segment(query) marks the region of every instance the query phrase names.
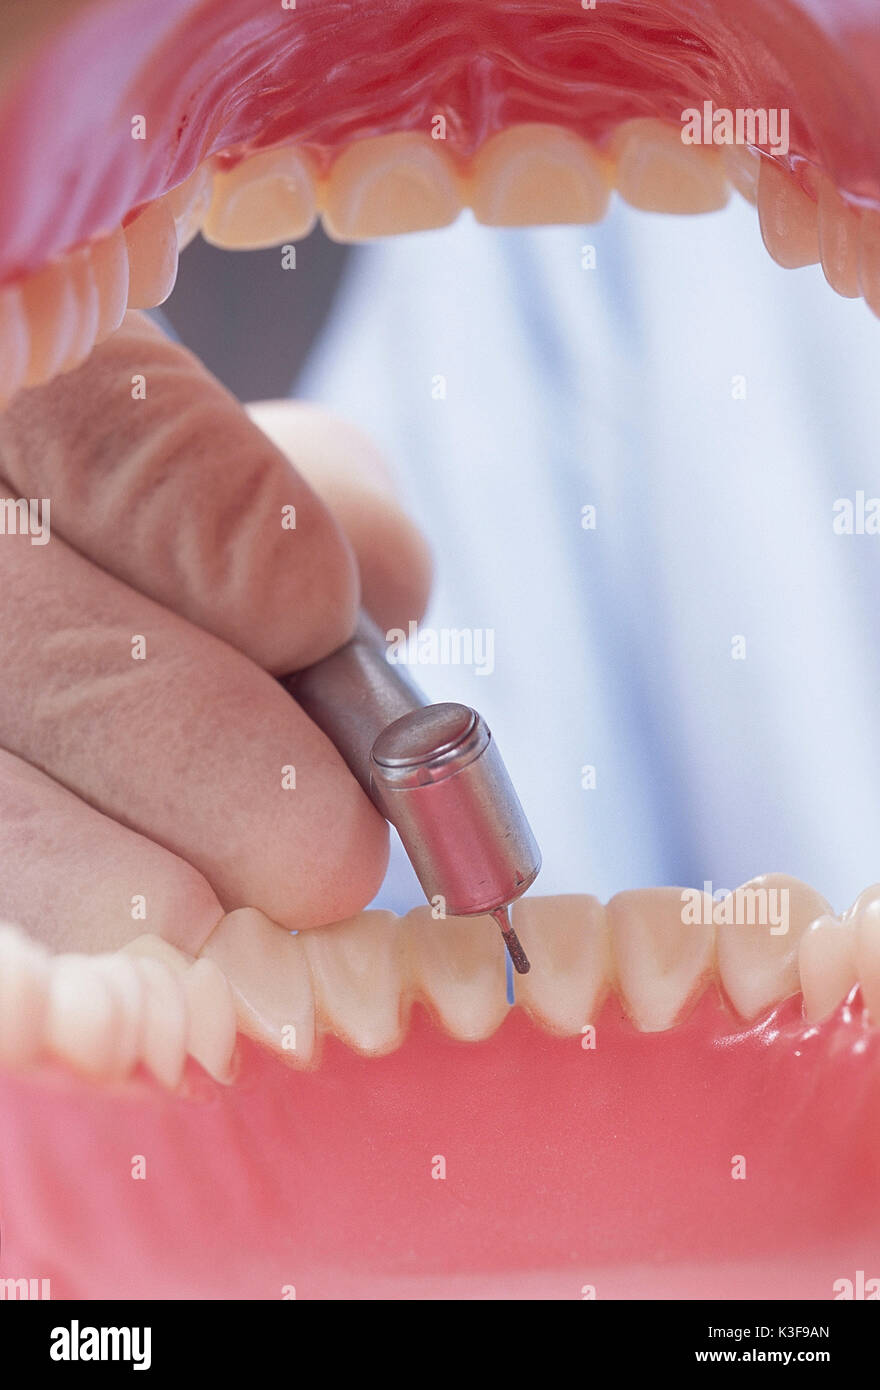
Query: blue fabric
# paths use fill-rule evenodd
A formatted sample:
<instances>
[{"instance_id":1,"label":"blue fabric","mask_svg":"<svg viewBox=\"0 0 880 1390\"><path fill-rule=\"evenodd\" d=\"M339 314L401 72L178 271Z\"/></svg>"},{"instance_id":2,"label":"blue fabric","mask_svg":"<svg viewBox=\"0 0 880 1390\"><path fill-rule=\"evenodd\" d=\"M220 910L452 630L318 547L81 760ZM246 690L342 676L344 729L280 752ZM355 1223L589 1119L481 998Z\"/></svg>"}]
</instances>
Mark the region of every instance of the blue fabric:
<instances>
[{"instance_id":1,"label":"blue fabric","mask_svg":"<svg viewBox=\"0 0 880 1390\"><path fill-rule=\"evenodd\" d=\"M878 714L880 537L833 533L835 498L880 495L880 326L861 303L838 300L816 268L783 273L763 251L755 212L737 198L725 212L702 218L649 217L616 205L601 227L490 232L465 217L452 229L377 243L357 251L337 305L295 392L327 404L370 431L392 460L404 498L434 545L438 566L430 626L495 630L495 672L486 676L456 666L421 667L414 674L433 698L472 702L490 722L544 852L543 892L590 891L604 898L621 889L663 883L731 888L758 873L779 869L809 881L840 909L880 874L880 718ZM383 900L400 910L420 899L397 866ZM596 766L596 790L582 789L583 766ZM596 507L596 530L580 524L587 504ZM745 636L746 660L732 659L732 641ZM584 245L595 247L596 269L582 267ZM446 399L431 396L437 375L446 377ZM747 399L735 399L734 378L745 376Z\"/></svg>"}]
</instances>

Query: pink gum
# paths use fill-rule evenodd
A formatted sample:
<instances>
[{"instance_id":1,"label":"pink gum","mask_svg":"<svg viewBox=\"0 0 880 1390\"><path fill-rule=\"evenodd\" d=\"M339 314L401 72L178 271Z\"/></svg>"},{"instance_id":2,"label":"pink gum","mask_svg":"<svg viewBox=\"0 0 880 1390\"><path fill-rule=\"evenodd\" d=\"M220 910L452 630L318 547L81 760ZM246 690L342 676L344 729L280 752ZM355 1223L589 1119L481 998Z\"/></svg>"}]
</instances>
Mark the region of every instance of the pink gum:
<instances>
[{"instance_id":1,"label":"pink gum","mask_svg":"<svg viewBox=\"0 0 880 1390\"><path fill-rule=\"evenodd\" d=\"M880 1162L875 1144L880 1103L880 1033L866 1029L856 995L826 1025L806 1029L794 998L742 1033L710 992L687 1023L664 1034L639 1034L611 1000L600 1015L596 1050L540 1032L518 1010L486 1044L464 1045L441 1035L418 1010L407 1043L395 1054L369 1062L330 1039L319 1070L301 1073L247 1042L237 1084L225 1090L197 1076L195 1099L168 1098L151 1089L117 1095L72 1080L0 1078L0 1171L3 1175L4 1275L52 1278L52 1297L277 1298L292 1284L298 1298L473 1297L580 1299L586 1285L600 1298L831 1298L833 1283L861 1269L880 1277ZM147 1160L147 1181L132 1181L131 1160L141 1153ZM446 1159L446 1179L431 1178L438 1155ZM746 1180L732 1178L738 1155L746 1159Z\"/></svg>"}]
</instances>

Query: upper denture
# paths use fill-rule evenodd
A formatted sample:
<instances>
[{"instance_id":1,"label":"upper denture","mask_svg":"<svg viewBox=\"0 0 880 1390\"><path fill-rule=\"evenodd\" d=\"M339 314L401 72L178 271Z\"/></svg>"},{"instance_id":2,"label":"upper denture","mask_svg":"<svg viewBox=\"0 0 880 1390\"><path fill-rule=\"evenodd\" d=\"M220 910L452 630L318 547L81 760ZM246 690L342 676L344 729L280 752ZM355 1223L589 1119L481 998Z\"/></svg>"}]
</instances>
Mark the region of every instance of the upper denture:
<instances>
[{"instance_id":1,"label":"upper denture","mask_svg":"<svg viewBox=\"0 0 880 1390\"><path fill-rule=\"evenodd\" d=\"M325 177L336 153L358 139L409 131L436 137L435 117L443 117L443 156L467 161L491 135L516 124L553 123L604 149L623 122L651 117L676 125L683 110L708 99L720 108L759 107L791 109L791 149L781 162L793 171L807 163L823 170L839 190L860 203L880 206L880 151L875 140L880 116L880 13L852 0L796 0L782 8L769 0L750 0L735 7L698 0L644 0L636 12L621 0L604 0L595 11L552 0L542 6L462 0L454 6L369 0L352 8L303 0L291 11L256 0L228 0L222 7L195 0L135 0L125 7L87 6L23 72L0 117L0 167L5 195L0 206L0 283L38 268L52 257L113 230L137 209L179 185L208 157L229 152L231 167L246 151L295 143Z\"/></svg>"},{"instance_id":2,"label":"upper denture","mask_svg":"<svg viewBox=\"0 0 880 1390\"><path fill-rule=\"evenodd\" d=\"M6 195L0 204L0 408L23 386L37 385L75 367L118 325L125 309L158 306L174 288L179 253L199 230L221 248L264 247L306 235L320 214L330 236L345 241L444 226L469 204L478 220L493 225L595 222L603 217L612 187L637 209L698 214L723 207L732 185L757 206L766 247L779 264L790 269L822 260L829 284L880 313L880 157L873 134L880 116L880 68L866 61L880 50L880 11L872 18L849 0L798 0L781 19L776 5L759 0L738 7L735 24L722 5L688 0L644 0L636 17L622 0L603 0L600 12L550 0L536 13L523 4L462 1L453 6L368 0L353 13L317 0L302 0L295 10L236 0L219 7L192 0L132 0L126 9L85 4L29 66L0 111L0 170ZM786 148L750 146L683 141L684 116L706 111L786 111Z\"/></svg>"}]
</instances>

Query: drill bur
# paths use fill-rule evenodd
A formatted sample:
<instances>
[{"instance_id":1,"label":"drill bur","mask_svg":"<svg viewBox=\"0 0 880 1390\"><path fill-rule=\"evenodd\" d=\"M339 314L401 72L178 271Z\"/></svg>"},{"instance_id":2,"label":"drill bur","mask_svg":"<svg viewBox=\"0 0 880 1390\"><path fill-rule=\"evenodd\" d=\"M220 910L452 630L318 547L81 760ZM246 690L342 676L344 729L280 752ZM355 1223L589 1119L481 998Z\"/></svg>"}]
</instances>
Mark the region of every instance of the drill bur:
<instances>
[{"instance_id":1,"label":"drill bur","mask_svg":"<svg viewBox=\"0 0 880 1390\"><path fill-rule=\"evenodd\" d=\"M530 963L510 921L508 906L505 905L491 911L491 915L499 925L505 945L513 965L518 974L524 975L530 971Z\"/></svg>"}]
</instances>

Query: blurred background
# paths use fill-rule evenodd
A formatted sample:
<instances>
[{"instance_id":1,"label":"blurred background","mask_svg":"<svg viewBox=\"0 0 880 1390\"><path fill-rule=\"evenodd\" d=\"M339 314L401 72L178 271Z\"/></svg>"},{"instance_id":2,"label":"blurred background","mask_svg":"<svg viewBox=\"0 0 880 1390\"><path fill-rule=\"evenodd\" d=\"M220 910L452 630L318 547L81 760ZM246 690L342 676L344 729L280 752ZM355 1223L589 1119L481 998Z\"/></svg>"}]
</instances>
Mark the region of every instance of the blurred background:
<instances>
[{"instance_id":1,"label":"blurred background","mask_svg":"<svg viewBox=\"0 0 880 1390\"><path fill-rule=\"evenodd\" d=\"M350 251L326 238L320 226L297 246L297 271L281 272L279 249L241 253L222 252L197 236L182 255L178 284L162 312L167 323L225 385L244 401L286 396L302 368L310 348L323 323Z\"/></svg>"},{"instance_id":2,"label":"blurred background","mask_svg":"<svg viewBox=\"0 0 880 1390\"><path fill-rule=\"evenodd\" d=\"M784 273L763 251L755 211L737 197L725 211L696 219L636 213L617 202L601 226L498 231L479 227L465 214L454 227L345 250L316 232L298 246L296 270L282 270L280 251L226 254L197 241L184 253L178 285L164 312L171 327L243 401L295 394L323 402L368 431L387 452L405 501L433 543L437 588L426 625L493 633L492 673L459 666L417 667L413 674L431 698L470 702L486 714L545 853L540 892L589 891L604 898L621 889L663 883L730 889L762 872L785 871L809 881L840 911L880 874L878 616L880 537L834 532L835 502L880 495L880 326L861 303L838 300L815 267ZM384 900L401 911L420 897L404 868L390 875Z\"/></svg>"}]
</instances>

